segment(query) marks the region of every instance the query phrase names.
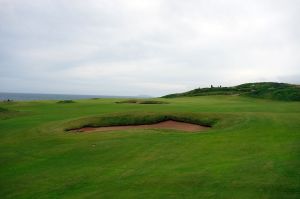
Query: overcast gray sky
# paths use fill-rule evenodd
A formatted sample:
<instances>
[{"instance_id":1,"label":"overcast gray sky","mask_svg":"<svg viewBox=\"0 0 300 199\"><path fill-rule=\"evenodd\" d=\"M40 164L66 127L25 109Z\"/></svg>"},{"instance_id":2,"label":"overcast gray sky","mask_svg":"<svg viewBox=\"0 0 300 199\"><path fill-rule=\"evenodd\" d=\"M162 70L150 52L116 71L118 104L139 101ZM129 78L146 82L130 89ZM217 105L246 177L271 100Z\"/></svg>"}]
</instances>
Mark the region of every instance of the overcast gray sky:
<instances>
[{"instance_id":1,"label":"overcast gray sky","mask_svg":"<svg viewBox=\"0 0 300 199\"><path fill-rule=\"evenodd\" d=\"M87 94L126 95L146 94L156 96L188 90L197 87L205 87L211 84L229 86L247 82L266 81L276 81L294 83L300 83L300 0L253 0L249 1L235 0L80 0L0 0L0 91L11 92L62 93Z\"/></svg>"}]
</instances>

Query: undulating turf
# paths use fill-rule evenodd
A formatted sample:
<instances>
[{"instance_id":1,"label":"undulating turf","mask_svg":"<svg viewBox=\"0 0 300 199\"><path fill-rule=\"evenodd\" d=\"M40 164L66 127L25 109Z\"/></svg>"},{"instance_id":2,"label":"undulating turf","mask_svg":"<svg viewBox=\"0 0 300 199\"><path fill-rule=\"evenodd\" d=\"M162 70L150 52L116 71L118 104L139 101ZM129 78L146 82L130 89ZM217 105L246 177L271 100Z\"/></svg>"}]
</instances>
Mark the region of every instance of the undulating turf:
<instances>
[{"instance_id":1,"label":"undulating turf","mask_svg":"<svg viewBox=\"0 0 300 199\"><path fill-rule=\"evenodd\" d=\"M247 83L236 86L230 87L222 87L220 86L216 87L212 86L212 84L210 88L198 88L187 92L181 93L172 94L164 96L166 98L184 97L193 96L222 95L238 95L256 98L268 99L286 101L300 101L300 86L291 84L284 83L270 82L259 82L257 83Z\"/></svg>"},{"instance_id":2,"label":"undulating turf","mask_svg":"<svg viewBox=\"0 0 300 199\"><path fill-rule=\"evenodd\" d=\"M10 114L9 117L0 117L0 198L144 198L265 198L300 198L300 102L287 102L266 100L236 96L203 96L168 99L157 99L168 104L117 104L115 99L101 99L77 100L73 103L56 103L56 101L47 101L0 103L2 114ZM191 133L169 130L131 130L110 132L74 134L63 130L73 125L85 125L87 121L101 122L100 118L106 118L106 122L146 121L153 116L170 115L191 118L190 122L200 121L213 122L213 129L202 133ZM127 114L129 119L123 120Z\"/></svg>"}]
</instances>

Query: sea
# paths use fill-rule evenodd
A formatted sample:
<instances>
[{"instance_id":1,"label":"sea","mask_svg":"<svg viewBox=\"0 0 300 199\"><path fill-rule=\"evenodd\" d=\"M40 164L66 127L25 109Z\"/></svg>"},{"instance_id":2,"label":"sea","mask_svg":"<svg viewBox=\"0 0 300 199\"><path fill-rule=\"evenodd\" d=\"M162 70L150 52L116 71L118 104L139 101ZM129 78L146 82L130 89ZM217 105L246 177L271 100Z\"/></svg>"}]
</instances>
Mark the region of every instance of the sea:
<instances>
[{"instance_id":1,"label":"sea","mask_svg":"<svg viewBox=\"0 0 300 199\"><path fill-rule=\"evenodd\" d=\"M145 98L142 96L117 96L97 95L85 95L65 94L49 94L29 93L12 93L0 92L0 101L8 100L21 101L43 100L71 100L82 99L101 98Z\"/></svg>"}]
</instances>

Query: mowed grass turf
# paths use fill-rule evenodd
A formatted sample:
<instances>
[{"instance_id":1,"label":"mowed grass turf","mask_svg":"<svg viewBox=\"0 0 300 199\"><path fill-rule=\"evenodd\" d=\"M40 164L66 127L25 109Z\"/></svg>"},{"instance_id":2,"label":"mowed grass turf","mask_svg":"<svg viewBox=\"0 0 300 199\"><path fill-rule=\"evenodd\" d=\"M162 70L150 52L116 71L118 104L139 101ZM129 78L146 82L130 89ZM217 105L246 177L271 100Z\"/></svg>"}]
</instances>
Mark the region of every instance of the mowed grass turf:
<instances>
[{"instance_id":1,"label":"mowed grass turf","mask_svg":"<svg viewBox=\"0 0 300 199\"><path fill-rule=\"evenodd\" d=\"M285 102L247 98L236 96L204 96L158 100L169 102L165 104L117 104L118 99L100 99L78 100L73 103L60 104L55 101L47 101L4 103L0 103L3 110L0 114L0 194L1 198L129 198L259 198L300 198L300 102ZM202 117L213 115L221 118L210 131L198 133L190 133L168 130L133 130L93 133L75 133L65 132L62 128L69 122L84 117L104 116L108 114L146 114L149 113L171 113L197 114Z\"/></svg>"}]
</instances>

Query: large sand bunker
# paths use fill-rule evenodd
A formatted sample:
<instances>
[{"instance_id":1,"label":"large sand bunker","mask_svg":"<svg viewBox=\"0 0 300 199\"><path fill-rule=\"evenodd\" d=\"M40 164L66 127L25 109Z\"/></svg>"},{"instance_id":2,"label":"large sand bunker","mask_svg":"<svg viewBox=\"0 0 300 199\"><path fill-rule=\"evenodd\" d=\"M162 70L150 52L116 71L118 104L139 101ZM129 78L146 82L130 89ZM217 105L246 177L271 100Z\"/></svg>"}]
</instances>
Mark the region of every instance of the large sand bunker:
<instances>
[{"instance_id":1,"label":"large sand bunker","mask_svg":"<svg viewBox=\"0 0 300 199\"><path fill-rule=\"evenodd\" d=\"M187 123L183 122L179 122L171 120L167 120L169 121L165 121L154 124L140 125L117 126L103 127L85 127L74 130L76 132L90 132L109 131L123 130L132 129L170 129L183 131L192 132L204 131L209 129L210 127L203 126L195 124Z\"/></svg>"}]
</instances>

